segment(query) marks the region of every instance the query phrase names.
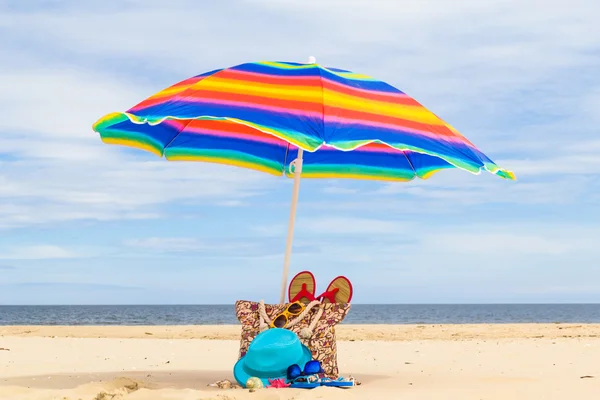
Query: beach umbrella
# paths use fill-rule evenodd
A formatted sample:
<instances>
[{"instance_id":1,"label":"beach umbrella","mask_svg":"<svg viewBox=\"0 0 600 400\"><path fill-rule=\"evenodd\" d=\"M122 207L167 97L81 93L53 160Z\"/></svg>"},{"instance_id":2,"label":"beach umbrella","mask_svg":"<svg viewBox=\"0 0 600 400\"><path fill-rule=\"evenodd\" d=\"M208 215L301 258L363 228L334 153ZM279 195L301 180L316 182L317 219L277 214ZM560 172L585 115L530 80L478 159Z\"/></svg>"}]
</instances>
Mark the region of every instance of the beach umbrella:
<instances>
[{"instance_id":1,"label":"beach umbrella","mask_svg":"<svg viewBox=\"0 0 600 400\"><path fill-rule=\"evenodd\" d=\"M458 168L477 174L484 169L505 179L515 179L514 174L499 167L456 130L411 97L391 85L368 76L340 69L320 66L312 56L308 63L276 62L269 61L246 63L197 75L164 89L124 112L111 113L99 119L92 127L105 143L129 146L149 151L172 161L200 161L227 164L294 178L293 190L283 270L280 302L284 303L290 261L300 178L347 178L398 181L409 181L416 178L426 179L436 172L448 168Z\"/></svg>"}]
</instances>

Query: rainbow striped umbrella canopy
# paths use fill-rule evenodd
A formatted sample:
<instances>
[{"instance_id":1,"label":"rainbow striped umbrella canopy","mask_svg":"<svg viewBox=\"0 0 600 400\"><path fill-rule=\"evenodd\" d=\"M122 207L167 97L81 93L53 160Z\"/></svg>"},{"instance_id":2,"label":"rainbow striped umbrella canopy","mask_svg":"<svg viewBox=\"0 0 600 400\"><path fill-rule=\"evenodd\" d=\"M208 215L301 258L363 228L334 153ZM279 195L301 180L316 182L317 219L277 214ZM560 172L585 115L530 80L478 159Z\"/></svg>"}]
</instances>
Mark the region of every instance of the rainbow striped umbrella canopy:
<instances>
[{"instance_id":1,"label":"rainbow striped umbrella canopy","mask_svg":"<svg viewBox=\"0 0 600 400\"><path fill-rule=\"evenodd\" d=\"M414 99L393 86L365 75L319 65L312 60L307 64L287 62L254 62L212 71L187 79L159 92L126 111L108 114L96 122L93 127L105 143L136 147L175 161L201 161L228 164L257 170L273 174L307 178L347 178L404 181L420 178L425 179L438 171L449 168L459 168L476 174L484 169L503 178L515 179L514 173L500 168L461 134ZM295 186L286 255L282 293L285 289L299 182Z\"/></svg>"}]
</instances>

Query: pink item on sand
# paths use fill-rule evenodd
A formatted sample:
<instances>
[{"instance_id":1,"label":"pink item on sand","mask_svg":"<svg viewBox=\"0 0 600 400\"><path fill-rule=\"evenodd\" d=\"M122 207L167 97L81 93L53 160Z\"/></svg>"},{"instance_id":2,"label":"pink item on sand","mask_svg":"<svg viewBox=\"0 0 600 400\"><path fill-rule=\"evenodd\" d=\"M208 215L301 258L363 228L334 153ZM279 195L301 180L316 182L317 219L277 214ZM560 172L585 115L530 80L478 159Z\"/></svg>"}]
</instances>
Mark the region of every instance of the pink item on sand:
<instances>
[{"instance_id":1,"label":"pink item on sand","mask_svg":"<svg viewBox=\"0 0 600 400\"><path fill-rule=\"evenodd\" d=\"M270 384L266 387L269 388L286 388L290 386L291 385L290 383L286 383L284 379L278 378L280 379L268 379L269 383Z\"/></svg>"}]
</instances>

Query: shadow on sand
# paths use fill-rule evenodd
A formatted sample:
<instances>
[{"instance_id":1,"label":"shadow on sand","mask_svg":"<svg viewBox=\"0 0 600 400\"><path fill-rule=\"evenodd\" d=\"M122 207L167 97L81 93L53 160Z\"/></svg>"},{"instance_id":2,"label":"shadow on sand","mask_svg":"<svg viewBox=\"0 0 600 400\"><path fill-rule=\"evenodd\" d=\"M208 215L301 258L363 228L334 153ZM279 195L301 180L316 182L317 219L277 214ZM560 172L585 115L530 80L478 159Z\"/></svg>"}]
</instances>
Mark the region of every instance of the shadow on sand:
<instances>
[{"instance_id":1,"label":"shadow on sand","mask_svg":"<svg viewBox=\"0 0 600 400\"><path fill-rule=\"evenodd\" d=\"M150 389L186 389L205 390L210 389L209 384L225 379L235 382L231 371L187 371L131 371L91 373L60 374L17 377L0 379L0 386L16 386L40 389L69 389L94 382L113 382L118 379L126 378L139 382L140 386ZM370 384L390 377L384 376L359 374L361 375L352 375L363 384Z\"/></svg>"}]
</instances>

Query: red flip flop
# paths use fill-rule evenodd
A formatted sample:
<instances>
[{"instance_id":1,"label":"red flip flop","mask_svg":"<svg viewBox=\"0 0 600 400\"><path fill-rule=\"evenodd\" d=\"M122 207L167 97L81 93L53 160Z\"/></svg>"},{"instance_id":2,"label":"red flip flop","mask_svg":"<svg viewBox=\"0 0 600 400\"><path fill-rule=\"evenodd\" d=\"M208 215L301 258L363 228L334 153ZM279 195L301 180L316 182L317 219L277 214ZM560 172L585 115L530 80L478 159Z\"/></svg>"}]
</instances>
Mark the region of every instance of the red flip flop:
<instances>
[{"instance_id":1,"label":"red flip flop","mask_svg":"<svg viewBox=\"0 0 600 400\"><path fill-rule=\"evenodd\" d=\"M350 303L353 293L353 288L351 283L348 278L343 276L339 276L332 280L327 289L324 293L317 297L320 300L324 303L328 302L331 303Z\"/></svg>"},{"instance_id":2,"label":"red flip flop","mask_svg":"<svg viewBox=\"0 0 600 400\"><path fill-rule=\"evenodd\" d=\"M288 290L288 298L290 303L298 301L302 302L307 304L315 300L316 283L314 276L311 272L307 271L302 271L292 278Z\"/></svg>"}]
</instances>

